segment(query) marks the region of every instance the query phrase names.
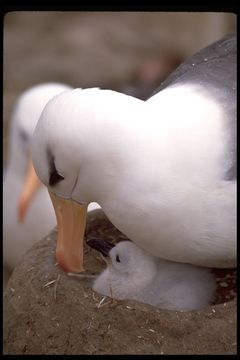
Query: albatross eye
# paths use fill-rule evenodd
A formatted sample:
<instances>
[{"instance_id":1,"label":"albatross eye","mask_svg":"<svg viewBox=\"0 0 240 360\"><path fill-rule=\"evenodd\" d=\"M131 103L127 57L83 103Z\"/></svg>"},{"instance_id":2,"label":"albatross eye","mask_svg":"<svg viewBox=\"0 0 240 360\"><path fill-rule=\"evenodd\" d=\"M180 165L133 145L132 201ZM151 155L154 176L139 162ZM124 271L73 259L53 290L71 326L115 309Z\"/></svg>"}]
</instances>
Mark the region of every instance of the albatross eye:
<instances>
[{"instance_id":1,"label":"albatross eye","mask_svg":"<svg viewBox=\"0 0 240 360\"><path fill-rule=\"evenodd\" d=\"M24 130L20 129L19 134L19 135L23 142L27 142L29 140L29 136L27 134Z\"/></svg>"},{"instance_id":2,"label":"albatross eye","mask_svg":"<svg viewBox=\"0 0 240 360\"><path fill-rule=\"evenodd\" d=\"M50 175L49 182L49 186L50 184L52 186L56 184L60 181L64 179L65 178L61 175L57 173L56 169L52 171Z\"/></svg>"},{"instance_id":3,"label":"albatross eye","mask_svg":"<svg viewBox=\"0 0 240 360\"><path fill-rule=\"evenodd\" d=\"M117 254L115 259L116 261L116 262L120 263L120 259L118 254Z\"/></svg>"},{"instance_id":4,"label":"albatross eye","mask_svg":"<svg viewBox=\"0 0 240 360\"><path fill-rule=\"evenodd\" d=\"M55 164L54 157L51 152L50 149L47 149L47 155L49 163L49 185L53 186L59 182L65 178L57 172Z\"/></svg>"}]
</instances>

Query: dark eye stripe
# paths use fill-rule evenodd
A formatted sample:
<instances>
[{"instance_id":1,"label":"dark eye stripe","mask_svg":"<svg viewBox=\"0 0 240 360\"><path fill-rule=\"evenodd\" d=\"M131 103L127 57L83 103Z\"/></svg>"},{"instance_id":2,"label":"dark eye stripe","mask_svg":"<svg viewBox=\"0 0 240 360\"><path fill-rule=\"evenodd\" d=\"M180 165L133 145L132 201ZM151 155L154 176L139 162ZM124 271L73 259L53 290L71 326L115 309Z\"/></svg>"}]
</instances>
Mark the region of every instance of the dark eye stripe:
<instances>
[{"instance_id":1,"label":"dark eye stripe","mask_svg":"<svg viewBox=\"0 0 240 360\"><path fill-rule=\"evenodd\" d=\"M49 185L52 186L56 184L62 180L65 178L57 172L54 160L54 158L50 150L51 149L47 149L47 154L49 165Z\"/></svg>"},{"instance_id":2,"label":"dark eye stripe","mask_svg":"<svg viewBox=\"0 0 240 360\"><path fill-rule=\"evenodd\" d=\"M29 137L26 133L26 132L21 129L19 132L20 138L25 142L29 140Z\"/></svg>"},{"instance_id":3,"label":"dark eye stripe","mask_svg":"<svg viewBox=\"0 0 240 360\"><path fill-rule=\"evenodd\" d=\"M116 262L120 262L120 259L118 253L116 256Z\"/></svg>"},{"instance_id":4,"label":"dark eye stripe","mask_svg":"<svg viewBox=\"0 0 240 360\"><path fill-rule=\"evenodd\" d=\"M53 170L51 170L49 181L49 185L53 186L54 185L58 183L59 182L65 178L61 175L57 173L56 169Z\"/></svg>"}]
</instances>

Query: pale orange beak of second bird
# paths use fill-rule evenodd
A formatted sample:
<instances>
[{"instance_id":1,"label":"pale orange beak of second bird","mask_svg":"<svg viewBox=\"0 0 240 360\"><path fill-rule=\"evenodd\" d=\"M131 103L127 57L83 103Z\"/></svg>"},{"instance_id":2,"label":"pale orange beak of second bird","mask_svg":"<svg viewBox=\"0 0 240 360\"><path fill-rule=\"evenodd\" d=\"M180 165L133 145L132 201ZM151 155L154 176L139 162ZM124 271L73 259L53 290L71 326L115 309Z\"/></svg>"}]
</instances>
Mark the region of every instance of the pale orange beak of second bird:
<instances>
[{"instance_id":1,"label":"pale orange beak of second bird","mask_svg":"<svg viewBox=\"0 0 240 360\"><path fill-rule=\"evenodd\" d=\"M23 223L28 209L31 202L34 197L43 184L41 182L37 176L34 169L32 162L31 156L29 155L27 171L25 179L20 195L18 202L18 206L17 210L18 220L21 223Z\"/></svg>"}]
</instances>

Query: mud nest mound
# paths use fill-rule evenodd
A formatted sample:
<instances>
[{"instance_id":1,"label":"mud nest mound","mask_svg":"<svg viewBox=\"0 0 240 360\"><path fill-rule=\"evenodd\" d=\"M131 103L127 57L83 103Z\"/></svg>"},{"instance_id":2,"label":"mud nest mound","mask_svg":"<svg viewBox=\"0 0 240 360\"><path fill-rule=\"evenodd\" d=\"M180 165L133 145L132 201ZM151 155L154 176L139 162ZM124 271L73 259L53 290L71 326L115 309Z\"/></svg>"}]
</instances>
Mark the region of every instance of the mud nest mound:
<instances>
[{"instance_id":1,"label":"mud nest mound","mask_svg":"<svg viewBox=\"0 0 240 360\"><path fill-rule=\"evenodd\" d=\"M20 265L15 269L4 293L3 346L4 354L236 354L236 306L235 289L236 273L231 270L216 271L218 287L215 304L199 311L174 311L158 309L152 306L133 301L120 301L105 299L91 289L91 280L72 277L67 274L57 265L55 260L56 230L54 229L48 236L37 243L26 253ZM86 232L86 241L92 236L103 236L106 240L114 242L127 239L107 219L101 210L96 210L89 214ZM97 274L106 266L98 252L85 245L85 267L88 274Z\"/></svg>"}]
</instances>

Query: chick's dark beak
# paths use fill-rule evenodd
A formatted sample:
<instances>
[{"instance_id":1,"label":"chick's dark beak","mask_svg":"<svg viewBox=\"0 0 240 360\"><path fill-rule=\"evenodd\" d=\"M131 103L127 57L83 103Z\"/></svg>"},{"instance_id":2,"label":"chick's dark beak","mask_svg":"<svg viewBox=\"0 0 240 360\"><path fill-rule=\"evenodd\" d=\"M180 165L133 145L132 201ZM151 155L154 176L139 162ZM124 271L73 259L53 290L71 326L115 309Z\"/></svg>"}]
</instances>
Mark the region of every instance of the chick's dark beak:
<instances>
[{"instance_id":1,"label":"chick's dark beak","mask_svg":"<svg viewBox=\"0 0 240 360\"><path fill-rule=\"evenodd\" d=\"M108 257L109 255L110 250L116 245L100 238L91 238L87 240L87 244L92 248L100 252L104 257Z\"/></svg>"}]
</instances>

